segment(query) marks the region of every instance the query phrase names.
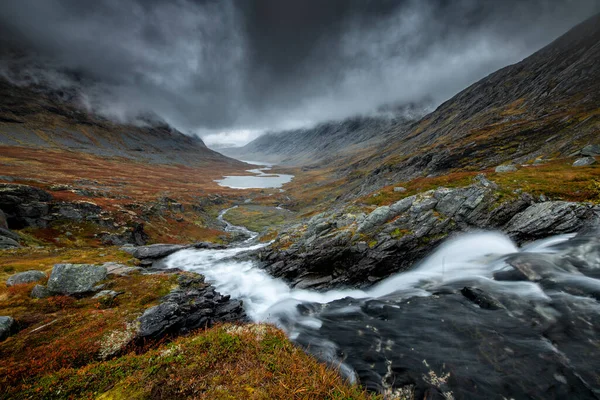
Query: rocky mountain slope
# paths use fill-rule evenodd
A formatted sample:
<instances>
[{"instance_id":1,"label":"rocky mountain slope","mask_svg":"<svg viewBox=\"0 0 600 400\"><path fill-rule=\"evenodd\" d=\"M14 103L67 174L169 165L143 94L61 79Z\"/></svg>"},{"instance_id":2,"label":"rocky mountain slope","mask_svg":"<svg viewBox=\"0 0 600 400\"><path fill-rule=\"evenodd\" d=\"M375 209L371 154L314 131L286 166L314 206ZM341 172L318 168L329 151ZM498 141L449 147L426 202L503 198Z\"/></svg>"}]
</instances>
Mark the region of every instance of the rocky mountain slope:
<instances>
[{"instance_id":1,"label":"rocky mountain slope","mask_svg":"<svg viewBox=\"0 0 600 400\"><path fill-rule=\"evenodd\" d=\"M290 166L297 166L317 163L326 164L334 162L340 157L347 156L367 147L382 143L390 137L385 133L406 129L414 120L404 115L403 117L357 117L344 120L324 123L310 128L287 131L268 133L242 147L218 149L224 154L240 159L265 161Z\"/></svg>"},{"instance_id":2,"label":"rocky mountain slope","mask_svg":"<svg viewBox=\"0 0 600 400\"><path fill-rule=\"evenodd\" d=\"M362 170L370 174L365 186L375 187L391 182L411 179L418 176L437 175L453 170L463 169L480 170L507 162L524 163L540 158L565 157L590 144L598 144L600 126L600 15L596 15L571 30L544 48L519 63L503 68L469 87L443 104L408 130L398 130L393 134L394 140L365 151L362 159L344 160L351 166L342 173L352 170Z\"/></svg>"}]
</instances>

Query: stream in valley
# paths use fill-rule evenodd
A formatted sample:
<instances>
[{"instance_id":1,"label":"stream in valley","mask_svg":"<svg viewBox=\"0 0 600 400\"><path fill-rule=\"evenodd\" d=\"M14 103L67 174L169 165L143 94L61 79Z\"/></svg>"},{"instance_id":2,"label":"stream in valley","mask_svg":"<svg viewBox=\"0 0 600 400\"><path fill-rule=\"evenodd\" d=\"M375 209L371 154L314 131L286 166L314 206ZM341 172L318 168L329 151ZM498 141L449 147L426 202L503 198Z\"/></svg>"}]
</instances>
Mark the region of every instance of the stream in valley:
<instances>
[{"instance_id":1,"label":"stream in valley","mask_svg":"<svg viewBox=\"0 0 600 400\"><path fill-rule=\"evenodd\" d=\"M562 235L533 243L520 249L505 235L493 232L470 233L447 241L411 270L393 275L366 290L341 289L321 292L291 288L285 281L269 276L255 261L239 256L245 252L258 250L268 244L257 244L254 235L244 228L228 224L228 230L242 232L249 238L235 247L223 250L182 250L167 258L167 266L201 273L222 293L243 301L247 313L253 321L274 323L285 331L291 339L317 357L338 367L347 378L392 398L398 398L407 385L415 391L415 398L478 399L507 398L598 398L600 393L600 240L595 236Z\"/></svg>"}]
</instances>

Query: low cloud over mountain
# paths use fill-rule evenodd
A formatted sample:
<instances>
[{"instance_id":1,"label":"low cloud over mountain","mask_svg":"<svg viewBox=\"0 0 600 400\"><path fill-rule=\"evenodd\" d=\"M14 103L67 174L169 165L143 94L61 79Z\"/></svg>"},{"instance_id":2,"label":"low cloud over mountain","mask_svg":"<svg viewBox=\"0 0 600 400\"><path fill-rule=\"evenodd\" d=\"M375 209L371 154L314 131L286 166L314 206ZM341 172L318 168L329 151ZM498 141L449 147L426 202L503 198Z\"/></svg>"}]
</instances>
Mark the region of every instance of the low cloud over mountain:
<instances>
[{"instance_id":1,"label":"low cloud over mountain","mask_svg":"<svg viewBox=\"0 0 600 400\"><path fill-rule=\"evenodd\" d=\"M245 142L266 130L286 129L357 114L369 114L386 105L431 99L437 105L468 85L500 67L518 61L548 43L578 22L600 10L597 0L531 1L416 0L378 1L344 0L290 2L278 0L217 1L101 0L89 3L72 0L5 0L0 5L0 19L3 53L3 75L20 84L37 82L68 90L76 87L80 93L77 100L82 106L119 120L131 120L142 114L154 113L184 131L204 136L208 144Z\"/></svg>"}]
</instances>

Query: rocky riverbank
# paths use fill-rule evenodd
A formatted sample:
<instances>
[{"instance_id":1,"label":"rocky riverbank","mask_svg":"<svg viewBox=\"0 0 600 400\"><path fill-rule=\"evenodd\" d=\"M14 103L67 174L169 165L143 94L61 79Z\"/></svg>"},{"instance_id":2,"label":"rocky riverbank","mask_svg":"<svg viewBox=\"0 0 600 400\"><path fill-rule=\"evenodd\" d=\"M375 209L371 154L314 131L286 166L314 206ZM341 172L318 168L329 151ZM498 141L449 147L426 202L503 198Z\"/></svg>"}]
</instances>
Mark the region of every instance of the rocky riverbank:
<instances>
[{"instance_id":1,"label":"rocky riverbank","mask_svg":"<svg viewBox=\"0 0 600 400\"><path fill-rule=\"evenodd\" d=\"M395 203L377 208L369 213L355 212L350 208L318 214L303 224L299 224L282 233L270 247L260 250L256 256L272 276L284 278L298 288L366 287L396 272L406 270L411 267L445 239L457 233L482 229L495 229L506 233L519 244L557 234L577 232L597 226L600 220L600 206L589 203L554 201L534 197L521 191L507 195L493 182L479 174L471 185L459 188L439 188L403 198Z\"/></svg>"}]
</instances>

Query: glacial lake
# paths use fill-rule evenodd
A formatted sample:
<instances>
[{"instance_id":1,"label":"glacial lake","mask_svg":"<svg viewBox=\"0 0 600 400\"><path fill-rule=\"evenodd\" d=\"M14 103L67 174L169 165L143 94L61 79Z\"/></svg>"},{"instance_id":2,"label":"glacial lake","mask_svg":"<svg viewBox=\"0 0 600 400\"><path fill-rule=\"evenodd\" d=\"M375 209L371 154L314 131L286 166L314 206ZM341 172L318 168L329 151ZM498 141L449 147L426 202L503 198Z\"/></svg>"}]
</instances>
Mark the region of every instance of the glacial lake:
<instances>
[{"instance_id":1,"label":"glacial lake","mask_svg":"<svg viewBox=\"0 0 600 400\"><path fill-rule=\"evenodd\" d=\"M269 171L273 165L265 162L243 161L249 164L260 166L262 167L246 171L256 175L242 176L224 176L224 178L219 180L214 180L221 186L236 189L269 188L279 188L293 179L294 175L282 174L271 174L264 171Z\"/></svg>"}]
</instances>

